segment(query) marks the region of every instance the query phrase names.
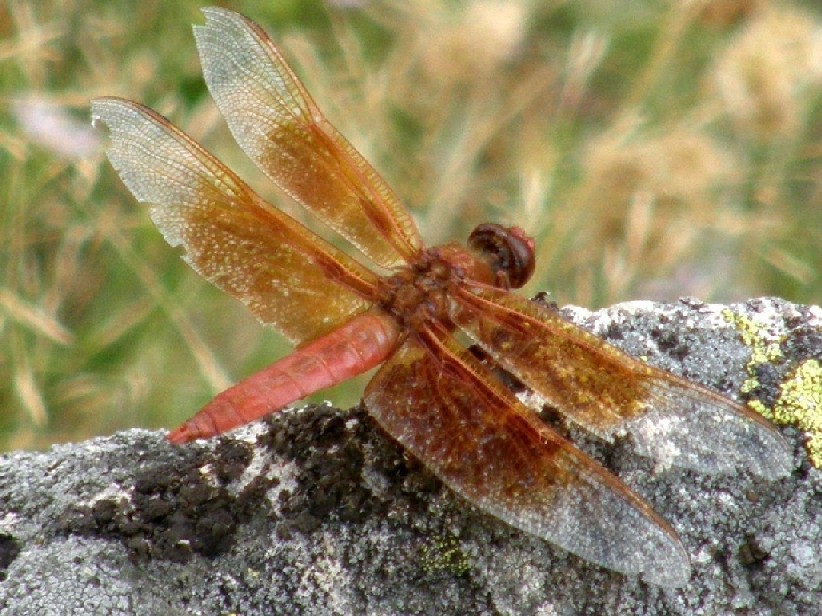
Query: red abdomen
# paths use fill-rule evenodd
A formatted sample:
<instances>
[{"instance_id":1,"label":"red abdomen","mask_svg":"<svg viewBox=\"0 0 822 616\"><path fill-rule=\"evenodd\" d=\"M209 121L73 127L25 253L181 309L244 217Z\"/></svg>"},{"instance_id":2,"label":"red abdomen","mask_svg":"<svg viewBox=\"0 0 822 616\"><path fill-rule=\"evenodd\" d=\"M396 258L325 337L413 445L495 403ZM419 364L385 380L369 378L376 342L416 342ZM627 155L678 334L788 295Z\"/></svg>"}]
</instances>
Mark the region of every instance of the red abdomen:
<instances>
[{"instance_id":1,"label":"red abdomen","mask_svg":"<svg viewBox=\"0 0 822 616\"><path fill-rule=\"evenodd\" d=\"M219 394L193 417L168 435L168 440L176 445L200 438L209 438L263 417L313 393L363 373L385 360L396 349L399 332L396 322L391 317L373 313L357 315L341 327L297 350L293 353Z\"/></svg>"}]
</instances>

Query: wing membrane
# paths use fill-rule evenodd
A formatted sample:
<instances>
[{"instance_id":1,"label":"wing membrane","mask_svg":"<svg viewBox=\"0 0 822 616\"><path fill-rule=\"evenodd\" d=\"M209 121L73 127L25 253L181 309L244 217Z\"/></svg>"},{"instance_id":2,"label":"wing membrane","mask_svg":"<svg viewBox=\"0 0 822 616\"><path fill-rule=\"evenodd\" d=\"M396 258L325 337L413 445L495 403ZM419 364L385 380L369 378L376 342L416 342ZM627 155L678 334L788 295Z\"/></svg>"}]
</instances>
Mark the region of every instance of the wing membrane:
<instances>
[{"instance_id":1,"label":"wing membrane","mask_svg":"<svg viewBox=\"0 0 822 616\"><path fill-rule=\"evenodd\" d=\"M744 466L758 475L771 478L787 474L792 464L791 450L776 430L761 416L706 388L677 377L633 358L563 319L559 315L523 298L500 290L477 288L461 292L454 308L453 319L503 367L514 374L550 404L592 433L608 438L621 431L628 431L636 442L640 452L666 462L707 472L727 472Z\"/></svg>"},{"instance_id":2,"label":"wing membrane","mask_svg":"<svg viewBox=\"0 0 822 616\"><path fill-rule=\"evenodd\" d=\"M440 339L429 332L423 332L420 339L410 336L393 357L380 369L365 391L364 401L369 411L387 432L425 463L444 483L480 508L514 526L545 539L581 557L616 571L632 574L644 573L646 580L665 586L679 586L689 579L689 561L674 531L649 506L608 472L536 418L510 392L493 384L493 376L464 351L456 348L447 338Z\"/></svg>"},{"instance_id":3,"label":"wing membrane","mask_svg":"<svg viewBox=\"0 0 822 616\"><path fill-rule=\"evenodd\" d=\"M264 31L259 26L236 13L221 8L205 8L206 24L194 28L206 83L239 145L274 182L380 266L388 268L398 265L414 256L422 246L417 230L409 215L393 192L370 165L325 118Z\"/></svg>"},{"instance_id":4,"label":"wing membrane","mask_svg":"<svg viewBox=\"0 0 822 616\"><path fill-rule=\"evenodd\" d=\"M258 197L240 178L164 118L142 105L121 99L105 98L93 101L91 115L107 124L112 141L107 154L125 184L138 200L151 203L150 215L170 245L185 248L185 260L199 273L218 287L244 302L261 321L275 326L294 343L308 340L327 332L353 314L367 308L375 277L373 273Z\"/></svg>"}]
</instances>

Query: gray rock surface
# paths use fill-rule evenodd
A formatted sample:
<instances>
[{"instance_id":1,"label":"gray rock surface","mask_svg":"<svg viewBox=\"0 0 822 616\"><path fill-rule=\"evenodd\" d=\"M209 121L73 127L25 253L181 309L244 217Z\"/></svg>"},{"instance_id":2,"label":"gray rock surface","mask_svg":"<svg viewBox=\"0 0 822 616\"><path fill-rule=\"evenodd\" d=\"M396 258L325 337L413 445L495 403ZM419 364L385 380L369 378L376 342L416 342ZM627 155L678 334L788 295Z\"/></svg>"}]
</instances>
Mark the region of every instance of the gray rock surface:
<instances>
[{"instance_id":1,"label":"gray rock surface","mask_svg":"<svg viewBox=\"0 0 822 616\"><path fill-rule=\"evenodd\" d=\"M629 440L605 445L571 431L575 441L610 468L674 526L692 558L693 574L687 587L669 591L594 566L483 514L453 494L377 429L363 411L314 406L289 411L211 442L181 447L166 445L163 434L136 430L77 444L56 446L46 453L19 452L0 457L0 611L4 614L542 614L819 614L822 603L822 472L810 465L802 431L788 426L781 431L795 446L794 473L778 482L761 481L742 470L732 476L709 477L675 469L660 470L633 452ZM780 384L797 364L822 357L822 310L765 299L725 308L686 300L678 304L631 303L596 312L565 308L565 315L637 356L731 395L773 406L780 393ZM782 353L765 364L752 362L757 339L776 344ZM741 331L742 319L729 319L727 310L756 326L753 338Z\"/></svg>"}]
</instances>

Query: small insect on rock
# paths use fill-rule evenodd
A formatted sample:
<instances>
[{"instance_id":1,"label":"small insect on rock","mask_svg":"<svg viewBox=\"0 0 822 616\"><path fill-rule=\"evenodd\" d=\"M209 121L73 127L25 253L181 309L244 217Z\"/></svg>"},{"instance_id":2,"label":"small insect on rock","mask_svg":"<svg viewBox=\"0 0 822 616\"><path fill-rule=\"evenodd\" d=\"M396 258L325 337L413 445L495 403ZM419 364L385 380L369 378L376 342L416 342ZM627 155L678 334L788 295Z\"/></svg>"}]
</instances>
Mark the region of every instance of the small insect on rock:
<instances>
[{"instance_id":1,"label":"small insect on rock","mask_svg":"<svg viewBox=\"0 0 822 616\"><path fill-rule=\"evenodd\" d=\"M149 204L151 217L170 245L182 248L185 260L206 279L241 301L264 323L272 325L299 347L295 352L219 395L168 437L173 444L211 437L281 409L285 405L382 364L364 392L365 406L378 423L447 485L482 510L601 566L669 587L685 585L690 575L689 559L675 531L627 486L543 422L455 340L452 333L461 329L498 364L577 425L606 440L616 433L630 433L640 453L711 474L742 468L770 479L789 473L792 455L779 434L760 416L710 390L636 360L511 290L527 282L534 269L534 241L518 228L483 223L472 232L466 245L424 246L412 218L390 187L324 116L264 31L253 21L223 8L206 8L206 24L194 28L206 83L239 145L271 180L389 275L375 273L259 197L237 175L159 114L137 103L117 98L93 100L92 116L110 128L109 160L136 199Z\"/></svg>"}]
</instances>

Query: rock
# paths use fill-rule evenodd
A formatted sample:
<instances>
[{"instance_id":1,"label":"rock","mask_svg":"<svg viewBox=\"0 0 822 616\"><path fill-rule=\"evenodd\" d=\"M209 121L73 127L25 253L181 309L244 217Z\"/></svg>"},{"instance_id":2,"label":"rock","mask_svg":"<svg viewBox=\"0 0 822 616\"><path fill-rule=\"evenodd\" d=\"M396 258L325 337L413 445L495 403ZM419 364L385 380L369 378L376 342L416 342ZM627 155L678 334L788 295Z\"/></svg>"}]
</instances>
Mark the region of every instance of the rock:
<instances>
[{"instance_id":1,"label":"rock","mask_svg":"<svg viewBox=\"0 0 822 616\"><path fill-rule=\"evenodd\" d=\"M803 380L813 388L791 406L785 399L794 389L784 387L801 367L822 358L822 309L764 299L726 307L685 300L677 304L630 303L595 312L574 308L562 309L566 316L636 356L768 410L795 410L797 426L780 429L795 446L794 473L776 483L757 479L741 468L731 476L705 476L676 469L655 470L651 461L637 456L626 438L607 445L570 429L573 439L641 495L678 531L693 563L691 582L679 590L664 589L597 567L480 512L448 490L377 428L364 411L315 406L286 411L213 441L176 448L166 443L162 433L134 430L77 444L56 446L46 453L18 452L0 457L0 610L4 614L438 614L731 614L817 614L822 601L822 472L809 461L805 432L822 409L806 404L821 397L819 381Z\"/></svg>"}]
</instances>

